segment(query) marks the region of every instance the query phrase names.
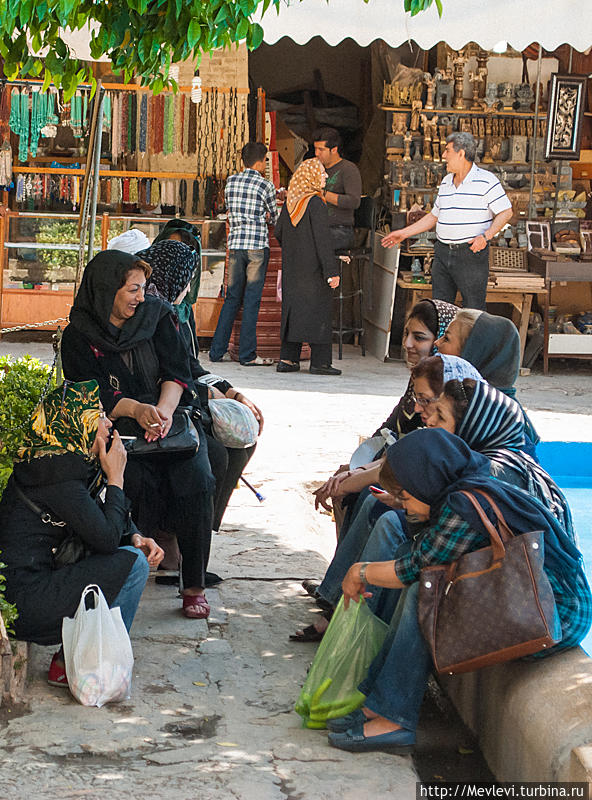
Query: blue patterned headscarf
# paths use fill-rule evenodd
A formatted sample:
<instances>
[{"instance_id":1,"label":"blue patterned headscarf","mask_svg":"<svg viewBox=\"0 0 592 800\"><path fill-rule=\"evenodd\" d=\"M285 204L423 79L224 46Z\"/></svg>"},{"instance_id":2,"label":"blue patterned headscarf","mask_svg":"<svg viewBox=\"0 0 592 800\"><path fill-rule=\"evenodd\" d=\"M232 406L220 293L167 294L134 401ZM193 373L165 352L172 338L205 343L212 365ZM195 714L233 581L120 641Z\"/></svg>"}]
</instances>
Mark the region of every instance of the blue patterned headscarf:
<instances>
[{"instance_id":1,"label":"blue patterned headscarf","mask_svg":"<svg viewBox=\"0 0 592 800\"><path fill-rule=\"evenodd\" d=\"M443 385L452 380L462 380L466 378L474 380L478 382L484 382L484 379L476 368L463 358L455 356L436 353L435 356L441 358L443 365Z\"/></svg>"}]
</instances>

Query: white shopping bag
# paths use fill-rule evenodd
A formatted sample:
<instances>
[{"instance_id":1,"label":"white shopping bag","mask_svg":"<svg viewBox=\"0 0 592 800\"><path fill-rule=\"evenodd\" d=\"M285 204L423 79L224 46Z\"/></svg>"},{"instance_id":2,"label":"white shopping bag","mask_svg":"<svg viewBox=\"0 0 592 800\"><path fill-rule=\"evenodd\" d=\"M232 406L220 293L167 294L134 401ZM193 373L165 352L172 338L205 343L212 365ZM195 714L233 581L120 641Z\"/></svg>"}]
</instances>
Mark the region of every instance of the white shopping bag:
<instances>
[{"instance_id":1,"label":"white shopping bag","mask_svg":"<svg viewBox=\"0 0 592 800\"><path fill-rule=\"evenodd\" d=\"M130 639L122 619L119 607L110 609L100 588L96 585L88 585L83 591L79 605L73 618L63 618L62 637L67 678L72 695L83 705L100 707L109 702L117 702L129 698L134 659ZM86 609L86 597L93 594L94 607Z\"/></svg>"}]
</instances>

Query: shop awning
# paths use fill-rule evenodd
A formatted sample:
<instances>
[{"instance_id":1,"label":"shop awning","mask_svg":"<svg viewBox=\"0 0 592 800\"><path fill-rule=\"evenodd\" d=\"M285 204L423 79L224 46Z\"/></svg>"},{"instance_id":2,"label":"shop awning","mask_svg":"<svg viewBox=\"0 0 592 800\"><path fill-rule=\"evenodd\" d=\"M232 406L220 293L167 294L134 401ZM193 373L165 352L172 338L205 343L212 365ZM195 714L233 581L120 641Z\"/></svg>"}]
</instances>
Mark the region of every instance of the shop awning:
<instances>
[{"instance_id":1,"label":"shop awning","mask_svg":"<svg viewBox=\"0 0 592 800\"><path fill-rule=\"evenodd\" d=\"M567 42L581 52L592 46L592 0L443 0L443 16L439 19L435 5L414 17L404 13L402 0L331 0L282 0L279 16L271 6L263 17L264 41L271 45L286 36L303 45L317 35L333 46L349 37L363 47L380 38L394 48L412 39L423 49L429 49L442 40L456 50L468 43L473 40L487 50L503 40L517 50L522 50L535 41L549 51Z\"/></svg>"}]
</instances>

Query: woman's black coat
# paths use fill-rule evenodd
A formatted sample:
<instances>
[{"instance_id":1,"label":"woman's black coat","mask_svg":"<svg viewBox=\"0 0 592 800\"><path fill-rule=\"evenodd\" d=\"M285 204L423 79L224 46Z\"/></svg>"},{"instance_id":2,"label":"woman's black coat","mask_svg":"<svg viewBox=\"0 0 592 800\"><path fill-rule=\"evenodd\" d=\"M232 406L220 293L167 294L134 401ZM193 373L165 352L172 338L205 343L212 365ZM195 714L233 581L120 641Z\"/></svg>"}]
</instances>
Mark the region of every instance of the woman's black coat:
<instances>
[{"instance_id":1,"label":"woman's black coat","mask_svg":"<svg viewBox=\"0 0 592 800\"><path fill-rule=\"evenodd\" d=\"M60 644L62 619L75 614L83 589L89 584L99 584L109 605L117 597L136 559L134 553L117 548L130 542L129 535L137 530L130 519L129 504L122 490L115 486L107 487L104 503L98 505L87 490L88 464L80 455L69 453L63 455L49 456L16 465L0 502L0 558L8 567L3 570L6 580L6 598L16 604L19 616L15 624L16 638L44 645ZM95 553L75 564L53 570L52 551L71 531L80 536ZM45 523L19 498L14 486L15 476L25 495L44 511L49 511L54 520L67 522L66 527L56 527Z\"/></svg>"},{"instance_id":2,"label":"woman's black coat","mask_svg":"<svg viewBox=\"0 0 592 800\"><path fill-rule=\"evenodd\" d=\"M282 306L281 339L288 342L329 343L332 338L332 301L333 293L327 282L328 278L337 276L339 272L328 221L327 209L320 197L315 196L310 199L304 215L295 228L292 224L285 204L275 228L275 236L282 246Z\"/></svg>"}]
</instances>

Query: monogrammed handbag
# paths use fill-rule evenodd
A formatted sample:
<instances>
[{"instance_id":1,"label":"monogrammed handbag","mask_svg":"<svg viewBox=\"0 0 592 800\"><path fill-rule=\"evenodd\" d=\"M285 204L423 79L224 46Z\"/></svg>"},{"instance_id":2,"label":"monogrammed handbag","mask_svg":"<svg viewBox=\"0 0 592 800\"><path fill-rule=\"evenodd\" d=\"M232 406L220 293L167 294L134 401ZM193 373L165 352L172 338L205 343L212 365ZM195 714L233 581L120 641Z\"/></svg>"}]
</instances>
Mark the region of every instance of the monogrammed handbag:
<instances>
[{"instance_id":1,"label":"monogrammed handbag","mask_svg":"<svg viewBox=\"0 0 592 800\"><path fill-rule=\"evenodd\" d=\"M535 653L552 646L561 640L561 629L551 585L544 571L544 536L542 530L513 535L496 504L485 492L474 490L485 498L497 516L499 532L489 520L474 495L466 491L462 492L473 504L490 536L491 545L464 555L450 564L425 567L421 572L419 582L419 622L424 636L430 647L434 665L438 673L453 674L467 672Z\"/></svg>"}]
</instances>

